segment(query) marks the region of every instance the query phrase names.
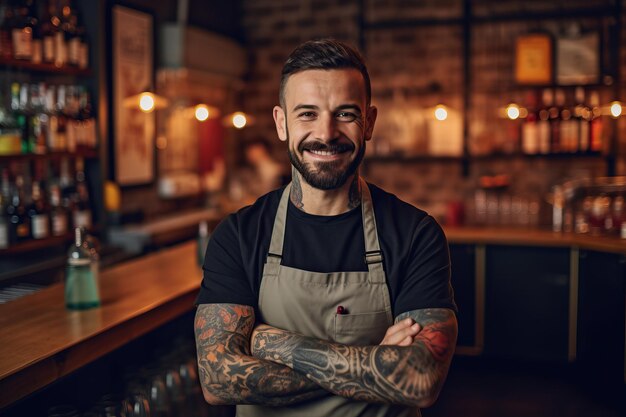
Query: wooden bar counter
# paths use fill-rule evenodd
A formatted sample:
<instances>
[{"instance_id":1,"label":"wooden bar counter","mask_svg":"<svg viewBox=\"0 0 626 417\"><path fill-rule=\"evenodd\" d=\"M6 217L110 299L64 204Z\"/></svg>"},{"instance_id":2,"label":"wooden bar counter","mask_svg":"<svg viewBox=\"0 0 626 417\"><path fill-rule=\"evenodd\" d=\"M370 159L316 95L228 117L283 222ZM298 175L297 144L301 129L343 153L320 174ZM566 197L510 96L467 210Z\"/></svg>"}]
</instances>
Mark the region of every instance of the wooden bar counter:
<instances>
[{"instance_id":1,"label":"wooden bar counter","mask_svg":"<svg viewBox=\"0 0 626 417\"><path fill-rule=\"evenodd\" d=\"M192 241L175 247L165 249L101 272L100 283L101 307L84 311L68 311L64 305L64 284L54 284L38 292L0 306L0 409L43 387L185 313L191 310L201 281L201 270L196 263L196 244Z\"/></svg>"},{"instance_id":2,"label":"wooden bar counter","mask_svg":"<svg viewBox=\"0 0 626 417\"><path fill-rule=\"evenodd\" d=\"M615 236L596 236L585 234L554 232L548 230L501 227L443 227L449 243L470 244L479 244L546 247L566 247L621 254L626 254L626 240Z\"/></svg>"}]
</instances>

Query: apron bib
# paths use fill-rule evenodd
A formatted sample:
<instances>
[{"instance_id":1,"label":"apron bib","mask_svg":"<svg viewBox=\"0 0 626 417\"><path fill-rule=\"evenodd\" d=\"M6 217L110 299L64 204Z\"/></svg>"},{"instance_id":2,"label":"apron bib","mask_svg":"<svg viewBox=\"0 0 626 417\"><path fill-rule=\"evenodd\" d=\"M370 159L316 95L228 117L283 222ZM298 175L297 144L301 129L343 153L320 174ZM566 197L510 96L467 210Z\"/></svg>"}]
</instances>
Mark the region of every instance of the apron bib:
<instances>
[{"instance_id":1,"label":"apron bib","mask_svg":"<svg viewBox=\"0 0 626 417\"><path fill-rule=\"evenodd\" d=\"M302 270L281 265L286 218L291 184L286 187L282 195L274 224L268 256L264 267L259 296L259 309L261 321L275 327L299 333L307 336L349 345L375 345L381 342L386 331L393 323L389 292L386 283L370 192L366 183L361 179L362 196L361 201L367 271L321 273ZM237 405L237 417L265 417L269 416L300 417L313 417L332 416L347 417L420 416L419 409L393 405L374 404L352 400L338 396L330 396L286 407L271 407L252 405ZM342 315L339 309L340 305L345 310Z\"/></svg>"}]
</instances>

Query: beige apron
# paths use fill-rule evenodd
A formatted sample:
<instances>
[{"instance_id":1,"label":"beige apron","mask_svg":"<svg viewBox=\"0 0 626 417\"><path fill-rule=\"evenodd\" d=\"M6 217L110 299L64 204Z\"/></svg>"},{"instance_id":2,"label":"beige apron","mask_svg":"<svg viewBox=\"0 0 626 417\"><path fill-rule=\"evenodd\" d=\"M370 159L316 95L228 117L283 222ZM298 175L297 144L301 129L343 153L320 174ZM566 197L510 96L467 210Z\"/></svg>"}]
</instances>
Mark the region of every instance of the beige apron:
<instances>
[{"instance_id":1,"label":"beige apron","mask_svg":"<svg viewBox=\"0 0 626 417\"><path fill-rule=\"evenodd\" d=\"M365 181L361 180L362 197L361 201L365 244L365 255L368 271L320 273L301 270L281 265L281 261L288 204L291 184L284 189L275 219L269 252L264 268L259 297L259 309L262 322L283 329L320 339L351 345L374 345L380 343L393 320L389 294L383 267L370 191ZM396 416L420 416L419 410L402 406L374 404L347 399L339 396L330 396L287 407L270 407L251 405L237 405L237 417L266 416L310 417L333 416L348 417L365 416L369 417ZM341 314L342 307L346 311Z\"/></svg>"}]
</instances>

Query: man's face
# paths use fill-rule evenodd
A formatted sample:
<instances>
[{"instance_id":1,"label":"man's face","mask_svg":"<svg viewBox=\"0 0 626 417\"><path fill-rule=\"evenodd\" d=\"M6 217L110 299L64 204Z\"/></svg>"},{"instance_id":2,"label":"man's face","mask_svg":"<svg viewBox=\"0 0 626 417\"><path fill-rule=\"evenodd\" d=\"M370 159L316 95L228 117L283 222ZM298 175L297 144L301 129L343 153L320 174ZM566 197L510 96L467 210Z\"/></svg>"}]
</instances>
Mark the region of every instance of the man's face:
<instances>
[{"instance_id":1,"label":"man's face","mask_svg":"<svg viewBox=\"0 0 626 417\"><path fill-rule=\"evenodd\" d=\"M284 108L278 106L274 108L274 117L280 140L288 140L288 150L291 162L307 183L316 188L328 190L340 187L355 173L365 153L365 141L370 139L376 116L376 108L366 106L366 92L363 77L357 69L335 69L333 70L307 70L291 75L288 79L284 93Z\"/></svg>"}]
</instances>

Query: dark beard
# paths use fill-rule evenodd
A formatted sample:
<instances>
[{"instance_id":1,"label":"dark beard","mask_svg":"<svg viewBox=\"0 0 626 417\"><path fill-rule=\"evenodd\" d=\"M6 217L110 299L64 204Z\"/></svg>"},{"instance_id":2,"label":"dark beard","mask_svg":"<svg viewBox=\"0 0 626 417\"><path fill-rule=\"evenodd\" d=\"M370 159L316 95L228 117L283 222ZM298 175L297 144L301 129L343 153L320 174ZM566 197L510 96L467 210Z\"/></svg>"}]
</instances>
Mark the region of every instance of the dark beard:
<instances>
[{"instance_id":1,"label":"dark beard","mask_svg":"<svg viewBox=\"0 0 626 417\"><path fill-rule=\"evenodd\" d=\"M344 185L349 177L355 173L363 159L365 152L365 141L364 141L355 158L348 166L345 170L341 171L342 161L322 162L315 162L316 172L312 170L310 165L301 160L288 146L288 152L289 158L292 164L301 175L306 183L317 189L326 190L336 189ZM305 148L315 150L347 150L347 146L353 148L353 145L334 144L332 143L327 145L319 142L308 142L304 141L300 143L298 151L302 154ZM289 142L289 136L287 131L287 139Z\"/></svg>"}]
</instances>

